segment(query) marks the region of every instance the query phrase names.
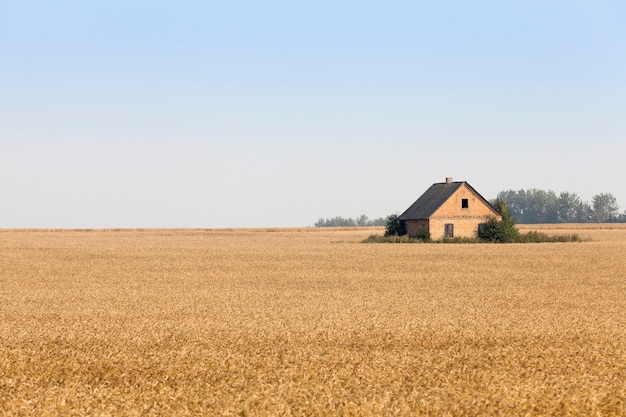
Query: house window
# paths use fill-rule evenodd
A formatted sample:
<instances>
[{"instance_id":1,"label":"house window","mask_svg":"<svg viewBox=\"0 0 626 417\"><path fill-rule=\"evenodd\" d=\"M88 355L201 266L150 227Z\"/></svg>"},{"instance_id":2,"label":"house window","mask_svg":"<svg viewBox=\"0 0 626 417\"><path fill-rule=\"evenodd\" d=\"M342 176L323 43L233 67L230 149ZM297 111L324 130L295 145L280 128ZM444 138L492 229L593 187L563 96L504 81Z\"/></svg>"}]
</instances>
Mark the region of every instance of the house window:
<instances>
[{"instance_id":1,"label":"house window","mask_svg":"<svg viewBox=\"0 0 626 417\"><path fill-rule=\"evenodd\" d=\"M462 209L468 209L469 206L468 199L462 199Z\"/></svg>"},{"instance_id":2,"label":"house window","mask_svg":"<svg viewBox=\"0 0 626 417\"><path fill-rule=\"evenodd\" d=\"M453 238L454 236L454 224L445 224L444 227L444 236L447 238Z\"/></svg>"}]
</instances>

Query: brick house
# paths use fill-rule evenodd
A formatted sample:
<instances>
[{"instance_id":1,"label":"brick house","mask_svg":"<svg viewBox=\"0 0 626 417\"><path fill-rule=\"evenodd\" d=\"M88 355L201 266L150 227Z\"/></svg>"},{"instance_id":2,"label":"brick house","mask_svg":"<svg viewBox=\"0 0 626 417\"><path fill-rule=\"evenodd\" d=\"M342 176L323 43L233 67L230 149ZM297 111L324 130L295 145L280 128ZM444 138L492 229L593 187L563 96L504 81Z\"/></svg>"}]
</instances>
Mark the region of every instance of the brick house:
<instances>
[{"instance_id":1,"label":"brick house","mask_svg":"<svg viewBox=\"0 0 626 417\"><path fill-rule=\"evenodd\" d=\"M494 207L472 187L466 182L453 182L451 178L446 178L445 183L435 183L404 212L399 217L405 224L409 236L415 236L424 228L428 229L432 238L437 239L444 237L477 237L479 225L484 223L494 216L501 221L501 217Z\"/></svg>"}]
</instances>

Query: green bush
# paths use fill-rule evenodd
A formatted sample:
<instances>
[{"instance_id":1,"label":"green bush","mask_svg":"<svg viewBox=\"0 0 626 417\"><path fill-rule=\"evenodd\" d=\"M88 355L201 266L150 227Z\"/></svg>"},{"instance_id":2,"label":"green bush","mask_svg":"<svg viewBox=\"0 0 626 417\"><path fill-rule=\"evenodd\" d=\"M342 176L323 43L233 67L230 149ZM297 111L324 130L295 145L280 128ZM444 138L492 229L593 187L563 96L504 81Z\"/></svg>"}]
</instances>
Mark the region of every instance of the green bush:
<instances>
[{"instance_id":1,"label":"green bush","mask_svg":"<svg viewBox=\"0 0 626 417\"><path fill-rule=\"evenodd\" d=\"M516 241L520 235L511 216L505 201L502 199L497 199L494 208L498 211L502 218L502 220L498 220L494 217L490 219L479 227L478 234L478 238L484 241L506 243Z\"/></svg>"},{"instance_id":2,"label":"green bush","mask_svg":"<svg viewBox=\"0 0 626 417\"><path fill-rule=\"evenodd\" d=\"M413 238L424 241L428 242L431 241L431 236L429 228L425 226L424 226L420 228L419 228L414 236L412 236Z\"/></svg>"},{"instance_id":3,"label":"green bush","mask_svg":"<svg viewBox=\"0 0 626 417\"><path fill-rule=\"evenodd\" d=\"M391 236L383 236L374 234L361 241L363 243L438 243L465 244L491 242L503 242L496 240L487 240L480 238L465 237L443 238L439 240L433 240L414 237L410 237L407 235L399 236L395 235ZM580 242L587 241L576 234L568 235L559 235L551 236L541 232L533 231L524 234L520 234L514 239L506 243L537 243L560 242Z\"/></svg>"},{"instance_id":4,"label":"green bush","mask_svg":"<svg viewBox=\"0 0 626 417\"><path fill-rule=\"evenodd\" d=\"M396 235L388 236L375 235L371 235L366 239L360 242L363 243L424 243L425 241L421 239L410 237L406 234L401 236Z\"/></svg>"},{"instance_id":5,"label":"green bush","mask_svg":"<svg viewBox=\"0 0 626 417\"><path fill-rule=\"evenodd\" d=\"M502 223L493 217L485 223L479 225L478 232L478 238L484 241L491 242L504 242L504 235L503 230Z\"/></svg>"},{"instance_id":6,"label":"green bush","mask_svg":"<svg viewBox=\"0 0 626 417\"><path fill-rule=\"evenodd\" d=\"M393 214L387 217L385 234L384 235L385 237L394 236L402 236L406 235L406 226L404 221L400 220L398 215Z\"/></svg>"}]
</instances>

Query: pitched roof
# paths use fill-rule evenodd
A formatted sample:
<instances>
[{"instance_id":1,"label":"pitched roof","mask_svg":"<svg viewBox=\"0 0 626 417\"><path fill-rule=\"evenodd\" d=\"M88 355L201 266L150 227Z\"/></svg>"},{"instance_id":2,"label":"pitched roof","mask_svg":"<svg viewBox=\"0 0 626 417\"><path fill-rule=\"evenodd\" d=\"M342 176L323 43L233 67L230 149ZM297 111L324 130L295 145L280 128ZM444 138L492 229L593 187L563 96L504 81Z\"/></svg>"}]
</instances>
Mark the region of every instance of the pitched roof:
<instances>
[{"instance_id":1,"label":"pitched roof","mask_svg":"<svg viewBox=\"0 0 626 417\"><path fill-rule=\"evenodd\" d=\"M438 208L454 194L465 182L447 182L443 183L435 183L404 212L399 217L400 220L426 219L431 217Z\"/></svg>"},{"instance_id":2,"label":"pitched roof","mask_svg":"<svg viewBox=\"0 0 626 417\"><path fill-rule=\"evenodd\" d=\"M399 217L400 220L405 220L428 219L464 184L482 200L484 204L491 208L495 216L500 215L490 202L474 189L469 183L463 181L461 182L455 182L435 183L404 212Z\"/></svg>"}]
</instances>

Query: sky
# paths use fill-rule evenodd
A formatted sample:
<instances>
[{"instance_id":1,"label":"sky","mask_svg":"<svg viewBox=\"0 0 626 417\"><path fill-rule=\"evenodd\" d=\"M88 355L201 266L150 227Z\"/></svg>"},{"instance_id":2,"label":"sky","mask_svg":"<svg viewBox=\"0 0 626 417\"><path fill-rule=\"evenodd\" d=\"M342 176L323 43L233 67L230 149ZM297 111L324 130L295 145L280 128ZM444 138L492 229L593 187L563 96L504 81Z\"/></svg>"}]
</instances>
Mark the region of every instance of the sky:
<instances>
[{"instance_id":1,"label":"sky","mask_svg":"<svg viewBox=\"0 0 626 417\"><path fill-rule=\"evenodd\" d=\"M319 218L368 216L374 218L402 212L431 185L448 177L468 182L487 199L501 191L533 188L575 192L588 202L596 194L609 191L626 210L625 173L626 133L626 2L601 0L537 1L287 1L273 0L189 1L127 0L87 1L0 0L0 228L247 227L311 227Z\"/></svg>"}]
</instances>

